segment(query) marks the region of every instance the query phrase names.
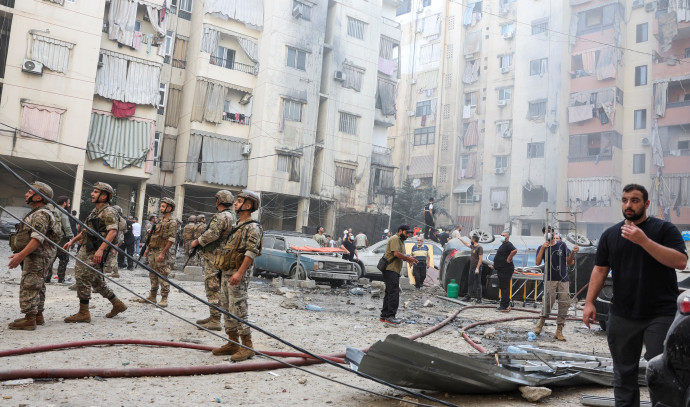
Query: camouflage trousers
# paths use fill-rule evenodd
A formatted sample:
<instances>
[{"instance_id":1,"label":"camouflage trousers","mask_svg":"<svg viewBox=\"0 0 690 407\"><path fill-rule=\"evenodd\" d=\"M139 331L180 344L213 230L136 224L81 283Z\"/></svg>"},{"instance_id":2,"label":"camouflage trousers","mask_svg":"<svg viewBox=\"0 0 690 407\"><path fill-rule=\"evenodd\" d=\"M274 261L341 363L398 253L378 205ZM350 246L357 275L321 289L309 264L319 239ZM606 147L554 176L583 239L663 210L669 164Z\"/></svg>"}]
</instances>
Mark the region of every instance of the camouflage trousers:
<instances>
[{"instance_id":1,"label":"camouflage trousers","mask_svg":"<svg viewBox=\"0 0 690 407\"><path fill-rule=\"evenodd\" d=\"M117 256L118 254L116 250L110 247L108 255L103 269L104 273L114 273L118 272L117 260Z\"/></svg>"},{"instance_id":2,"label":"camouflage trousers","mask_svg":"<svg viewBox=\"0 0 690 407\"><path fill-rule=\"evenodd\" d=\"M569 294L569 281L546 281L545 305L541 313L542 318L550 315L554 302L558 302L557 324L565 324L566 319L571 302Z\"/></svg>"},{"instance_id":3,"label":"camouflage trousers","mask_svg":"<svg viewBox=\"0 0 690 407\"><path fill-rule=\"evenodd\" d=\"M250 279L250 271L245 272L242 279L238 285L234 286L230 285L229 279L237 270L230 270L222 272L221 281L221 304L223 308L232 314L247 321L248 315L248 287ZM247 335L251 332L249 326L240 323L233 318L228 316L224 316L225 320L225 330L228 334L236 332L240 335Z\"/></svg>"},{"instance_id":4,"label":"camouflage trousers","mask_svg":"<svg viewBox=\"0 0 690 407\"><path fill-rule=\"evenodd\" d=\"M48 273L54 257L54 252L45 256L29 255L23 261L22 274L20 284L20 296L19 300L21 313L31 315L35 315L43 312L46 292L45 278Z\"/></svg>"},{"instance_id":5,"label":"camouflage trousers","mask_svg":"<svg viewBox=\"0 0 690 407\"><path fill-rule=\"evenodd\" d=\"M184 242L185 255L185 262L186 260L188 266L196 266L203 265L201 264L199 254L197 252L190 260L189 255L192 250L191 245L192 240L189 240Z\"/></svg>"},{"instance_id":6,"label":"camouflage trousers","mask_svg":"<svg viewBox=\"0 0 690 407\"><path fill-rule=\"evenodd\" d=\"M109 299L114 296L113 292L107 285L104 276L88 267L87 265L101 271L104 267L100 264L93 263L93 256L96 252L88 252L84 247L79 252L77 256L77 261L75 265L75 275L77 287L77 295L80 300L88 301L91 297L91 290L95 291L105 298Z\"/></svg>"},{"instance_id":7,"label":"camouflage trousers","mask_svg":"<svg viewBox=\"0 0 690 407\"><path fill-rule=\"evenodd\" d=\"M204 281L205 291L208 302L221 308L221 288L218 270L214 268L212 259L203 256L200 257L202 265L204 269ZM218 317L220 316L220 312L213 308L209 307L211 316Z\"/></svg>"},{"instance_id":8,"label":"camouflage trousers","mask_svg":"<svg viewBox=\"0 0 690 407\"><path fill-rule=\"evenodd\" d=\"M174 262L174 256L171 251L172 247L166 253L162 262L158 262L157 258L162 252L163 248L152 248L149 252L149 263L152 269L168 279L171 270L171 266ZM159 286L161 289L161 295L167 297L170 290L170 284L153 273L149 273L151 285L150 291L154 292L158 292Z\"/></svg>"},{"instance_id":9,"label":"camouflage trousers","mask_svg":"<svg viewBox=\"0 0 690 407\"><path fill-rule=\"evenodd\" d=\"M68 253L62 251L56 248L56 253L54 257L45 279L46 282L50 282L52 277L52 272L55 260L59 260L58 266L57 273L59 281L64 281L65 276L67 267L70 257ZM64 246L70 239L62 238L59 243L60 247Z\"/></svg>"}]
</instances>

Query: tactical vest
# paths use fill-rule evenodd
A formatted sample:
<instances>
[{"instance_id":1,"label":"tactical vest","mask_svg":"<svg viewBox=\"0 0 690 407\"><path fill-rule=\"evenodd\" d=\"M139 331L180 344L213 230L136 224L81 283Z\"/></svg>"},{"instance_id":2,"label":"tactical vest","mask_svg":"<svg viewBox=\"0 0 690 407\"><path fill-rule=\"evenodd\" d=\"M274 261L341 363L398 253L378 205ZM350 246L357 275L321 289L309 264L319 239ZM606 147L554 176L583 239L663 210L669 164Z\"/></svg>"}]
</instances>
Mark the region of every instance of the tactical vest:
<instances>
[{"instance_id":1,"label":"tactical vest","mask_svg":"<svg viewBox=\"0 0 690 407\"><path fill-rule=\"evenodd\" d=\"M215 254L213 264L217 268L222 271L235 270L239 268L244 260L246 249L245 247L234 247L231 245L232 241L232 237L235 233L240 232L244 227L253 223L259 224L260 231L261 229L260 223L254 220L250 220L241 224L234 228L229 232L222 248ZM259 250L262 250L262 238L259 241Z\"/></svg>"},{"instance_id":2,"label":"tactical vest","mask_svg":"<svg viewBox=\"0 0 690 407\"><path fill-rule=\"evenodd\" d=\"M110 206L106 204L99 212L95 210L91 212L84 223L91 229L95 231L98 235L92 233L85 230L86 236L86 240L84 244L85 249L90 252L96 251L102 242L102 240L97 236L100 235L104 240L108 232L105 224L97 217Z\"/></svg>"},{"instance_id":3,"label":"tactical vest","mask_svg":"<svg viewBox=\"0 0 690 407\"><path fill-rule=\"evenodd\" d=\"M230 229L223 231L220 235L218 239L208 244L201 249L205 253L211 253L223 245L227 239L230 233ZM231 221L230 224L232 224L232 214L225 215L223 214L230 211L230 209L226 209L213 216L229 216ZM213 220L209 224L204 231L208 230Z\"/></svg>"},{"instance_id":4,"label":"tactical vest","mask_svg":"<svg viewBox=\"0 0 690 407\"><path fill-rule=\"evenodd\" d=\"M52 229L55 235L54 238L58 240L50 239L58 243L64 236L62 221L62 213L55 207L51 203L46 205L50 211L53 216L54 223Z\"/></svg>"},{"instance_id":5,"label":"tactical vest","mask_svg":"<svg viewBox=\"0 0 690 407\"><path fill-rule=\"evenodd\" d=\"M194 231L194 224L189 223L184 227L183 232L183 239L186 240L191 240L193 239Z\"/></svg>"}]
</instances>

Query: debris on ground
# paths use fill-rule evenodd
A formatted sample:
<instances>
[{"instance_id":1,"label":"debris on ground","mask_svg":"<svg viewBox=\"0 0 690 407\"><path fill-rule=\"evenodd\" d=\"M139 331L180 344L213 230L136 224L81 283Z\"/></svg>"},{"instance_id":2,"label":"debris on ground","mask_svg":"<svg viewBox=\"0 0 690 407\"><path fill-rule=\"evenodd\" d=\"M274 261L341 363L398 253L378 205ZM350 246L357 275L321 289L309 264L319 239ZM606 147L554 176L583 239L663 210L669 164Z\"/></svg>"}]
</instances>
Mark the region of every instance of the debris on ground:
<instances>
[{"instance_id":1,"label":"debris on ground","mask_svg":"<svg viewBox=\"0 0 690 407\"><path fill-rule=\"evenodd\" d=\"M552 394L552 390L548 388L544 387L521 386L519 389L521 393L523 398L527 399L528 401L535 402L540 400L551 395Z\"/></svg>"}]
</instances>

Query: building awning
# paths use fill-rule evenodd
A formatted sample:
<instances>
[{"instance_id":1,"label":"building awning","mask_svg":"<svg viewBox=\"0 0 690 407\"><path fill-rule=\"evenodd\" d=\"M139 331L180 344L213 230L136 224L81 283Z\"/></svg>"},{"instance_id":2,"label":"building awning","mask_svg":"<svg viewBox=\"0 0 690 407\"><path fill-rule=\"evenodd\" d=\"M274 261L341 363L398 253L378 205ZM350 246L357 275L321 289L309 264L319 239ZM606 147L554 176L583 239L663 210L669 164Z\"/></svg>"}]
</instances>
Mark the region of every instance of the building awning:
<instances>
[{"instance_id":1,"label":"building awning","mask_svg":"<svg viewBox=\"0 0 690 407\"><path fill-rule=\"evenodd\" d=\"M433 176L433 168L434 162L433 155L429 155L425 156L411 157L410 164L408 170L408 176L411 178L428 178Z\"/></svg>"},{"instance_id":2,"label":"building awning","mask_svg":"<svg viewBox=\"0 0 690 407\"><path fill-rule=\"evenodd\" d=\"M463 193L467 193L468 189L473 186L473 183L460 183L459 185L454 188L452 192L455 194Z\"/></svg>"},{"instance_id":3,"label":"building awning","mask_svg":"<svg viewBox=\"0 0 690 407\"><path fill-rule=\"evenodd\" d=\"M90 160L101 159L112 168L121 169L131 166L143 167L150 149L155 129L155 122L148 120L134 118L124 119L115 118L111 114L95 110L92 114L87 144L87 155Z\"/></svg>"}]
</instances>

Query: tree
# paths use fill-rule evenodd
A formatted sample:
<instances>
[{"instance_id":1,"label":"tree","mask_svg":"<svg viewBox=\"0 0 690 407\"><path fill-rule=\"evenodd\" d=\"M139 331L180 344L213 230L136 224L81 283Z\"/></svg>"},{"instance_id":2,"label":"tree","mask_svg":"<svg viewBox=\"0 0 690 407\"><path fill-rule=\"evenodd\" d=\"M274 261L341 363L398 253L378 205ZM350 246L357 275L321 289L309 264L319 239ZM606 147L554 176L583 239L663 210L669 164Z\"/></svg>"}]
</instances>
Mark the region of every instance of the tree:
<instances>
[{"instance_id":1,"label":"tree","mask_svg":"<svg viewBox=\"0 0 690 407\"><path fill-rule=\"evenodd\" d=\"M402 224L406 224L413 228L416 227L424 228L424 206L427 204L430 197L434 197L435 202L440 202L447 198L448 194L438 196L438 190L435 186L414 188L408 178L403 183L402 187L396 190L395 196L392 207L391 222L391 228L393 229ZM454 223L452 216L444 209L436 206L436 226L442 225L441 216L447 217L449 223ZM391 233L395 234L396 230L392 230Z\"/></svg>"}]
</instances>

